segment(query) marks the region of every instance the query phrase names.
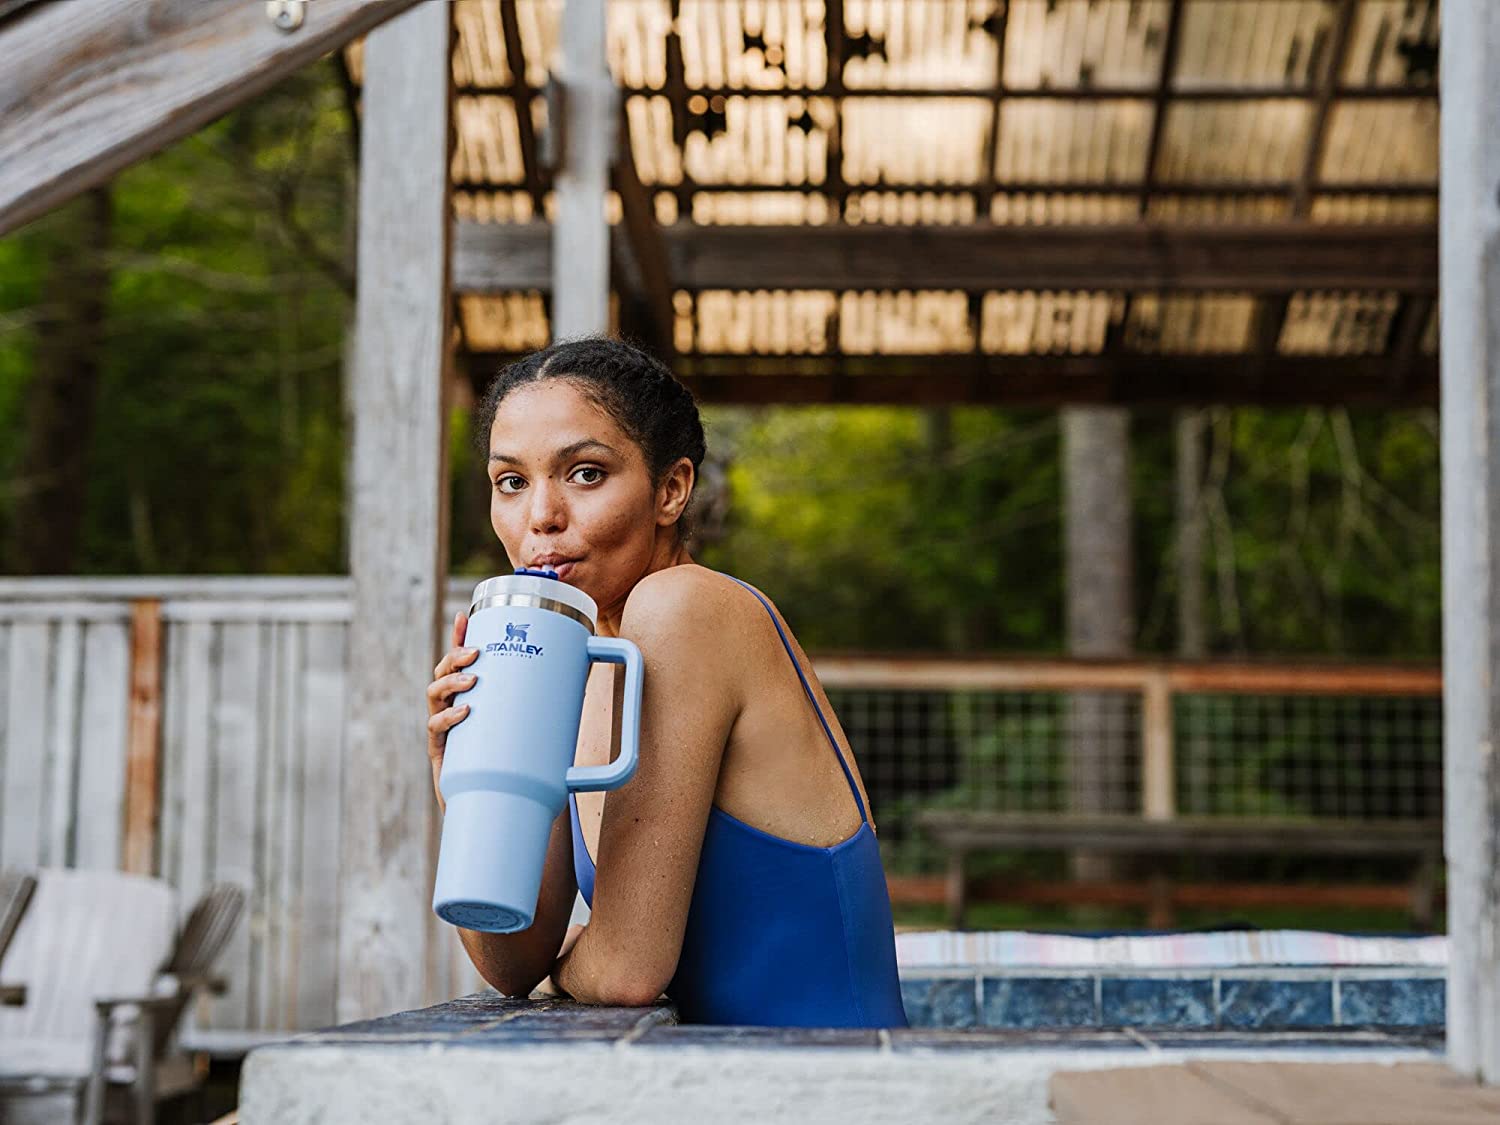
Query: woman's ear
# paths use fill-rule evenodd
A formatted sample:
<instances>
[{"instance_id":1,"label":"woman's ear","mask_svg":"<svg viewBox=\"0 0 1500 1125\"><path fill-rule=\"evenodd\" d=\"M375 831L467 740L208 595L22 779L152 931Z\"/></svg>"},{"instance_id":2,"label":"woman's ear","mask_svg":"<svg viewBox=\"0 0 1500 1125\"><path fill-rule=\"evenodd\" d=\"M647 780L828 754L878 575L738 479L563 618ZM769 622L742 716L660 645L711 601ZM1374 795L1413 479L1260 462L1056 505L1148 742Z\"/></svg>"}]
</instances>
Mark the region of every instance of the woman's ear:
<instances>
[{"instance_id":1,"label":"woman's ear","mask_svg":"<svg viewBox=\"0 0 1500 1125\"><path fill-rule=\"evenodd\" d=\"M669 469L658 488L658 525L669 526L680 518L689 501L695 481L695 470L690 458L682 457Z\"/></svg>"}]
</instances>

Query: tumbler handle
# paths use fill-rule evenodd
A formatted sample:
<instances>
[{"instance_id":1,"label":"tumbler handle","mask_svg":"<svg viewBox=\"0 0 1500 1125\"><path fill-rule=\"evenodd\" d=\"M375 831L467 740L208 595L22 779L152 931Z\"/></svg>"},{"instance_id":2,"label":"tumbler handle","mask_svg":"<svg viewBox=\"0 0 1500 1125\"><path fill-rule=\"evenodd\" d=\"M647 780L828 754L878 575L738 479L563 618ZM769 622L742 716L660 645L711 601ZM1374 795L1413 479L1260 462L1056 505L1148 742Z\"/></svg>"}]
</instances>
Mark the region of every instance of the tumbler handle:
<instances>
[{"instance_id":1,"label":"tumbler handle","mask_svg":"<svg viewBox=\"0 0 1500 1125\"><path fill-rule=\"evenodd\" d=\"M574 792L589 792L615 789L631 779L638 765L640 716L643 684L643 664L639 648L629 639L615 637L588 637L587 654L590 660L621 664L625 665L624 706L621 723L621 748L618 758L606 766L570 767L565 778L567 788Z\"/></svg>"}]
</instances>

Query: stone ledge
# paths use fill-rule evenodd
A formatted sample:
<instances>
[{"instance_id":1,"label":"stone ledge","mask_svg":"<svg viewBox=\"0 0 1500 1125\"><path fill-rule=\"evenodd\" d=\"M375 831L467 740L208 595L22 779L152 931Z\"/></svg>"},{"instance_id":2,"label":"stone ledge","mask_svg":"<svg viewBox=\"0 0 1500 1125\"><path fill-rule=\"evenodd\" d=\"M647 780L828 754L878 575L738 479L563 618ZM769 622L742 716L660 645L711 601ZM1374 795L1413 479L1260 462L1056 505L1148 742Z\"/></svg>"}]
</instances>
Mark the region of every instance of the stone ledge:
<instances>
[{"instance_id":1,"label":"stone ledge","mask_svg":"<svg viewBox=\"0 0 1500 1125\"><path fill-rule=\"evenodd\" d=\"M1265 1033L983 1029L794 1029L677 1025L672 1007L606 1008L555 1000L512 1000L485 991L450 1003L314 1032L252 1050L242 1076L240 1118L244 1125L294 1125L378 1120L396 1125L441 1122L650 1120L655 1125L713 1120L715 1125L785 1118L869 1124L936 1119L1019 1125L1048 1122L1047 1083L1055 1071L1153 1065L1199 1057L1431 1062L1440 1057L1441 1039L1418 1033L1363 1031Z\"/></svg>"}]
</instances>

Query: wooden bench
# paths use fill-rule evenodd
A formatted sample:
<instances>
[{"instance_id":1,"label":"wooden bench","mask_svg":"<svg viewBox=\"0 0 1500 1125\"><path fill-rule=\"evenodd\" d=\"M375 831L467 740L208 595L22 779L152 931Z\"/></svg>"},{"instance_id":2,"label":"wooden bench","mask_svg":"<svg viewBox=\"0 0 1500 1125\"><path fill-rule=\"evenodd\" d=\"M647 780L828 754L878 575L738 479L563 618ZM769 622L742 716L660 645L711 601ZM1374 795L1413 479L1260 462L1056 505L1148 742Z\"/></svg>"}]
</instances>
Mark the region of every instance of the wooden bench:
<instances>
[{"instance_id":1,"label":"wooden bench","mask_svg":"<svg viewBox=\"0 0 1500 1125\"><path fill-rule=\"evenodd\" d=\"M917 815L917 824L949 855L945 897L951 927L962 928L966 907L975 888L967 874L967 857L979 851L1060 849L1155 856L1276 854L1391 858L1416 861L1411 881L1400 886L1334 885L1300 888L1258 888L1270 892L1261 894L1243 884L1202 885L1185 895L1158 870L1147 885L1108 883L1037 884L992 880L984 887L988 897L1013 901L1141 903L1147 906L1149 926L1170 926L1173 905L1271 905L1406 906L1419 927L1431 925L1444 850L1441 819L1376 822L1334 819L1195 817L1148 819L1135 815L1031 814L930 809Z\"/></svg>"}]
</instances>

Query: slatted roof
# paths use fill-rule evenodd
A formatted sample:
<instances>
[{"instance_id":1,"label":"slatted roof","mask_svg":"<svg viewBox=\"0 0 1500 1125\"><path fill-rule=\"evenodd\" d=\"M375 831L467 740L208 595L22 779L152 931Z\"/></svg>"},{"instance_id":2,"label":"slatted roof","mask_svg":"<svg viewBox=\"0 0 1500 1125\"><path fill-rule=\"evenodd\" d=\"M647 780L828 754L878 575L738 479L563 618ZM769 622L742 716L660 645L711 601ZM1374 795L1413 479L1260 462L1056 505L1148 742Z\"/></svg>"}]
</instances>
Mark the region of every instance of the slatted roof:
<instances>
[{"instance_id":1,"label":"slatted roof","mask_svg":"<svg viewBox=\"0 0 1500 1125\"><path fill-rule=\"evenodd\" d=\"M651 277L621 252L613 308L618 328L652 338L706 401L1226 401L1435 402L1438 0L608 0L608 56L621 96L632 173L611 202L612 221L639 207L659 242L665 283L652 324ZM457 325L477 383L504 357L547 342L546 223L552 212L550 174L539 152L561 12L558 0L457 0L454 208L461 235L455 270ZM359 44L348 56L358 80Z\"/></svg>"}]
</instances>

